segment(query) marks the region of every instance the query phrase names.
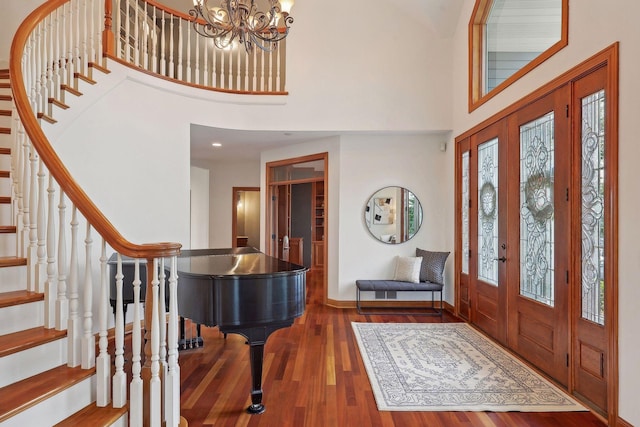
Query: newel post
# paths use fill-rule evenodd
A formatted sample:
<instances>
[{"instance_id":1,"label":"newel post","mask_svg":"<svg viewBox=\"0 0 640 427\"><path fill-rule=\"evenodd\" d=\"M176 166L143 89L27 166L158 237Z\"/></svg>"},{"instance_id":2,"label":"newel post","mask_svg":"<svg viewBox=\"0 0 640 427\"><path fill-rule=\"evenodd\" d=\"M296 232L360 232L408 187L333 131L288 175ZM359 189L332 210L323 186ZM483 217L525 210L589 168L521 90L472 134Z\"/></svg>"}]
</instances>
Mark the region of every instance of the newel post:
<instances>
[{"instance_id":1,"label":"newel post","mask_svg":"<svg viewBox=\"0 0 640 427\"><path fill-rule=\"evenodd\" d=\"M105 0L105 4L104 29L102 34L102 38L103 54L115 56L114 39L114 34L112 28L112 0Z\"/></svg>"}]
</instances>

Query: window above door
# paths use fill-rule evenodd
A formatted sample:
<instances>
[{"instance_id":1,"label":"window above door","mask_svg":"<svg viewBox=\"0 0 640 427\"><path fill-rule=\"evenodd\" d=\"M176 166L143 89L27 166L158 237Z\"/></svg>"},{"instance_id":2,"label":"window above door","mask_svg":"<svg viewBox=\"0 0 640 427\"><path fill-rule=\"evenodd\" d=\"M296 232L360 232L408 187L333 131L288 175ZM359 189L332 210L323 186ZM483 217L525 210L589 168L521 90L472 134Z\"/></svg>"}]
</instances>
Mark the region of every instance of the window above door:
<instances>
[{"instance_id":1,"label":"window above door","mask_svg":"<svg viewBox=\"0 0 640 427\"><path fill-rule=\"evenodd\" d=\"M472 111L536 67L568 44L568 0L477 0L469 24L469 111Z\"/></svg>"}]
</instances>

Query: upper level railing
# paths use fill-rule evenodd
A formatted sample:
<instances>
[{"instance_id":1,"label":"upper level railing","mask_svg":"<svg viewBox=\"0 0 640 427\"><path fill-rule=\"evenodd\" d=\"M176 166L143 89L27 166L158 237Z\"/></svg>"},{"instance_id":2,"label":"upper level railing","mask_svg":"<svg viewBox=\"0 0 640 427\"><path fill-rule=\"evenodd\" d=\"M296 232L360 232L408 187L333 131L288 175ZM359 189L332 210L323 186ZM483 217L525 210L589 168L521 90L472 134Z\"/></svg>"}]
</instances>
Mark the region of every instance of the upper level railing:
<instances>
[{"instance_id":1,"label":"upper level railing","mask_svg":"<svg viewBox=\"0 0 640 427\"><path fill-rule=\"evenodd\" d=\"M280 42L278 48L269 53L256 48L249 54L242 45L235 44L232 48L223 50L214 47L213 41L196 33L190 16L183 12L173 10L152 0L141 1L135 0L106 0L106 20L104 39L104 51L107 56L142 69L148 72L187 84L203 88L234 93L259 94L285 94L286 72L286 38ZM184 1L186 7L192 2Z\"/></svg>"}]
</instances>

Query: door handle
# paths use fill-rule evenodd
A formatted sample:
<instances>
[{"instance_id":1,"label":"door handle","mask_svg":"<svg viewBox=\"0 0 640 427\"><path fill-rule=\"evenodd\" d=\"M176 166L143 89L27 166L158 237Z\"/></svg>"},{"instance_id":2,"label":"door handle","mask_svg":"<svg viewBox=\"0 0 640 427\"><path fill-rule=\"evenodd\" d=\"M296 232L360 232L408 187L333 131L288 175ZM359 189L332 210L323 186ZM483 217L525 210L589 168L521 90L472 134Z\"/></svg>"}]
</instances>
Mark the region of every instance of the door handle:
<instances>
[{"instance_id":1,"label":"door handle","mask_svg":"<svg viewBox=\"0 0 640 427\"><path fill-rule=\"evenodd\" d=\"M502 257L493 259L496 260L503 262L503 263L506 262L507 258L504 256Z\"/></svg>"}]
</instances>

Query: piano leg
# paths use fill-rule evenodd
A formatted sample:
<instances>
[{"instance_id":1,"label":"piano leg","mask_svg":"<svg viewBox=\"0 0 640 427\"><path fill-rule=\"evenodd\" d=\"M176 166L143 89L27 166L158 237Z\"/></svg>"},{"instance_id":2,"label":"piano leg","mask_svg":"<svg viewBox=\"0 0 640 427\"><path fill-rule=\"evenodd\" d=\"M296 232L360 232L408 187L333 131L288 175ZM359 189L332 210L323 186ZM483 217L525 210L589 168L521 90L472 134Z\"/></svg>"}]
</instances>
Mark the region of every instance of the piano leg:
<instances>
[{"instance_id":1,"label":"piano leg","mask_svg":"<svg viewBox=\"0 0 640 427\"><path fill-rule=\"evenodd\" d=\"M265 411L265 407L262 401L263 394L262 387L262 380L263 360L264 346L270 334L275 331L282 328L292 326L293 319L280 322L275 322L269 325L265 326L245 328L237 327L221 326L220 329L224 334L231 333L239 334L245 337L250 347L250 363L252 383L251 397L252 403L247 409L247 412L251 414L260 414Z\"/></svg>"},{"instance_id":2,"label":"piano leg","mask_svg":"<svg viewBox=\"0 0 640 427\"><path fill-rule=\"evenodd\" d=\"M252 387L251 396L252 404L247 408L247 412L254 414L261 414L266 410L262 402L263 391L262 390L262 370L263 364L264 342L260 342L258 343L250 344L250 360L252 383Z\"/></svg>"}]
</instances>

